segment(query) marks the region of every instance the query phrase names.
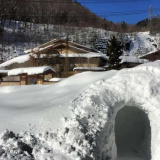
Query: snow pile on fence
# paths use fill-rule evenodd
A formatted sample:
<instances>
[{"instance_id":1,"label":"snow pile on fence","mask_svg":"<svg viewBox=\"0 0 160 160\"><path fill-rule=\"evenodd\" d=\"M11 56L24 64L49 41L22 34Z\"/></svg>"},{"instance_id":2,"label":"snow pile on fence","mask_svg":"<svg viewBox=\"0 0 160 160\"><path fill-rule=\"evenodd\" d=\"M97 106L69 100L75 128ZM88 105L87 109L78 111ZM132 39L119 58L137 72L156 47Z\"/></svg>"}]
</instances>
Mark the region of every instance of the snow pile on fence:
<instances>
[{"instance_id":1,"label":"snow pile on fence","mask_svg":"<svg viewBox=\"0 0 160 160\"><path fill-rule=\"evenodd\" d=\"M58 83L48 86L32 86L5 87L1 88L0 93L1 108L0 115L1 123L0 130L2 131L6 128L15 131L27 131L17 135L8 131L3 132L0 137L1 154L0 157L5 158L10 156L15 157L20 156L29 158L33 156L36 159L75 160L93 159L100 160L116 160L117 156L117 150L115 142L115 135L114 128L115 118L118 111L125 106L137 107L146 113L149 119L152 133L151 136L151 154L152 160L159 160L160 141L158 137L160 136L160 107L159 109L160 104L159 100L160 96L160 60L153 63L147 63L131 69L124 69L118 72L114 71L103 72L97 73L87 72L73 76ZM24 126L29 123L27 128Z\"/></svg>"},{"instance_id":2,"label":"snow pile on fence","mask_svg":"<svg viewBox=\"0 0 160 160\"><path fill-rule=\"evenodd\" d=\"M47 66L42 66L40 67L33 67L23 68L19 68L13 69L8 72L8 76L14 76L22 74L26 74L31 75L41 74L45 72L50 70L54 72L55 72L55 69L51 67Z\"/></svg>"}]
</instances>

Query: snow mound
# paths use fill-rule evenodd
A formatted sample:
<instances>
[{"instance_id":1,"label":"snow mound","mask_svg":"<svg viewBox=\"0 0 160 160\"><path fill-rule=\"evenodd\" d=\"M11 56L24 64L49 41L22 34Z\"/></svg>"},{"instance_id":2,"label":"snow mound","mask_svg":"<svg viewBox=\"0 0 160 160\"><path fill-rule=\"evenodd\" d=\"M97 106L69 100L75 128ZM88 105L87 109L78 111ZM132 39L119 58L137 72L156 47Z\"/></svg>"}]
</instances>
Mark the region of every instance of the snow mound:
<instances>
[{"instance_id":1,"label":"snow mound","mask_svg":"<svg viewBox=\"0 0 160 160\"><path fill-rule=\"evenodd\" d=\"M118 72L113 71L98 73L87 72L73 76L58 83L49 86L29 87L16 87L11 92L5 92L5 87L0 88L6 93L4 94L2 90L0 94L1 108L0 117L2 122L1 131L4 129L4 126L10 130L18 131L21 129L27 130L24 124L30 123L29 129L27 132L23 132L17 139L21 139L22 143L32 148L32 154L27 150L22 150L22 154L28 152L28 156L32 156L36 159L43 159L45 158L58 160L60 159L69 160L82 160L86 159L105 160L117 160L117 149L115 141L115 130L114 132L115 117L119 110L126 106L137 107L147 114L150 124L152 133L151 136L151 145L150 147L152 160L159 160L160 141L158 137L160 136L160 108L159 110L160 102L160 60L153 63L147 63L131 69L124 69ZM4 141L4 138L0 137L0 144L3 148L1 157L11 153L8 149L8 145L9 141ZM145 147L141 147L141 151L145 154ZM21 153L13 153L13 157L18 155ZM12 145L10 149L14 148L14 142L11 142ZM14 137L10 137L10 141L13 141ZM150 158L146 157L144 158L148 160ZM43 127L43 131L39 129ZM145 156L149 156L147 152ZM7 121L8 117L11 120ZM12 126L14 122L16 125ZM19 126L21 121L21 127ZM10 115L9 117L5 116Z\"/></svg>"}]
</instances>

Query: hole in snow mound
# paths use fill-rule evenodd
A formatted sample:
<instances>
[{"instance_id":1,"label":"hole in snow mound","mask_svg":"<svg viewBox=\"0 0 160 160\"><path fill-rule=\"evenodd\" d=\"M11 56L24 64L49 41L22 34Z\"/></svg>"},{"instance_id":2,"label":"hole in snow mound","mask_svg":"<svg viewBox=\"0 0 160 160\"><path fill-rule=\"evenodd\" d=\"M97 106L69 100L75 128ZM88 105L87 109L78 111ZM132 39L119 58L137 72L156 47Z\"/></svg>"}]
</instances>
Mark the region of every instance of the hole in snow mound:
<instances>
[{"instance_id":1,"label":"hole in snow mound","mask_svg":"<svg viewBox=\"0 0 160 160\"><path fill-rule=\"evenodd\" d=\"M150 123L147 114L142 110L136 107L131 107L127 106L118 111L115 122L115 137L117 148L118 160L133 160L131 159L140 160L150 160L151 158L151 132Z\"/></svg>"}]
</instances>

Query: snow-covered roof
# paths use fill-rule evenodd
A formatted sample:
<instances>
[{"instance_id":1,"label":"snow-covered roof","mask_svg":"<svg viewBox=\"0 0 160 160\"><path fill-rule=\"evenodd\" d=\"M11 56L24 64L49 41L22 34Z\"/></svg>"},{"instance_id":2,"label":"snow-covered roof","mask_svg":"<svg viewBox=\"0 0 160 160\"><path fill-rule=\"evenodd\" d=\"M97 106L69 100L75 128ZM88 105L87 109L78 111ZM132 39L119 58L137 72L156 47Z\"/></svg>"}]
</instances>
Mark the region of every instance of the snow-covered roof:
<instances>
[{"instance_id":1,"label":"snow-covered roof","mask_svg":"<svg viewBox=\"0 0 160 160\"><path fill-rule=\"evenodd\" d=\"M140 63L140 64L144 63L148 63L149 61L145 59L139 59L138 57L132 56L120 56L121 62L122 63L126 62L131 63Z\"/></svg>"},{"instance_id":2,"label":"snow-covered roof","mask_svg":"<svg viewBox=\"0 0 160 160\"><path fill-rule=\"evenodd\" d=\"M78 70L84 70L97 71L102 71L106 70L102 67L75 67L73 70L73 71Z\"/></svg>"},{"instance_id":3,"label":"snow-covered roof","mask_svg":"<svg viewBox=\"0 0 160 160\"><path fill-rule=\"evenodd\" d=\"M98 53L91 52L89 53L85 53L81 54L83 53L78 53L72 54L68 53L60 54L61 59L62 58L68 57L72 58L70 57L75 58L81 58L79 57L84 58L95 58L100 57L106 60L107 60L107 56L104 54L100 52ZM45 57L47 55L45 54L41 54L40 57L41 58ZM31 54L36 58L37 57L36 54Z\"/></svg>"},{"instance_id":4,"label":"snow-covered roof","mask_svg":"<svg viewBox=\"0 0 160 160\"><path fill-rule=\"evenodd\" d=\"M103 54L99 52L100 53L89 52L91 53L81 54L78 53L74 54L62 54L59 56L63 58L68 57L75 57L79 58L77 57L88 58L93 58L100 57L106 60L107 59L106 55ZM6 67L12 64L17 63L23 63L29 61L30 57L29 58L29 54L24 55L20 56L19 56L10 60L7 61L1 64L0 63L0 67L1 69ZM42 53L41 57L45 56L43 54Z\"/></svg>"},{"instance_id":5,"label":"snow-covered roof","mask_svg":"<svg viewBox=\"0 0 160 160\"><path fill-rule=\"evenodd\" d=\"M50 49L49 48L55 45L52 45L54 44L43 47L37 47L33 49L30 49L23 52L25 53L30 53L35 52L42 51L46 49Z\"/></svg>"},{"instance_id":6,"label":"snow-covered roof","mask_svg":"<svg viewBox=\"0 0 160 160\"><path fill-rule=\"evenodd\" d=\"M69 44L71 44L71 46L75 45L80 49L81 48L81 47L85 49L92 50L93 52L93 50L97 52L95 49L88 47L84 45L73 42L69 42ZM79 48L79 47L80 47L80 48Z\"/></svg>"},{"instance_id":7,"label":"snow-covered roof","mask_svg":"<svg viewBox=\"0 0 160 160\"><path fill-rule=\"evenodd\" d=\"M87 58L95 58L100 57L106 60L107 60L107 59L106 55L102 54L103 53L99 53L89 52L91 53L81 54L76 53L78 54L62 54L59 56L64 57L73 57L80 58L78 57Z\"/></svg>"},{"instance_id":8,"label":"snow-covered roof","mask_svg":"<svg viewBox=\"0 0 160 160\"><path fill-rule=\"evenodd\" d=\"M0 70L0 73L5 74L6 74L10 71L8 70Z\"/></svg>"},{"instance_id":9,"label":"snow-covered roof","mask_svg":"<svg viewBox=\"0 0 160 160\"><path fill-rule=\"evenodd\" d=\"M49 47L53 46L53 43L52 45L48 45L51 43L57 40L55 39L54 39L50 41L41 45L38 47L36 47L32 49L25 50L24 53L31 53L33 51L39 51L41 49L39 48L44 49L45 49ZM46 45L47 45L47 46L46 47ZM45 47L44 48L44 46L45 46Z\"/></svg>"},{"instance_id":10,"label":"snow-covered roof","mask_svg":"<svg viewBox=\"0 0 160 160\"><path fill-rule=\"evenodd\" d=\"M54 82L58 82L63 80L64 79L66 78L59 78L55 77L51 79L48 81Z\"/></svg>"},{"instance_id":11,"label":"snow-covered roof","mask_svg":"<svg viewBox=\"0 0 160 160\"><path fill-rule=\"evenodd\" d=\"M25 55L19 56L10 60L7 61L1 64L0 63L0 68L3 68L8 66L14 63L23 63L29 60L30 56L29 58L29 54L27 54Z\"/></svg>"},{"instance_id":12,"label":"snow-covered roof","mask_svg":"<svg viewBox=\"0 0 160 160\"><path fill-rule=\"evenodd\" d=\"M23 68L19 68L13 69L8 72L8 76L14 76L22 74L26 74L31 75L41 74L45 72L45 71L52 70L54 73L55 71L55 69L51 67L47 66L43 66L39 67L33 67Z\"/></svg>"},{"instance_id":13,"label":"snow-covered roof","mask_svg":"<svg viewBox=\"0 0 160 160\"><path fill-rule=\"evenodd\" d=\"M58 46L61 45L66 46L66 40L56 39L53 40L48 42L38 47L31 49L27 49L29 50L24 51L24 53L29 53L41 51L48 49L52 47L53 47L53 48ZM68 46L72 48L77 49L84 52L85 53L89 52L91 51L96 53L97 51L93 49L83 45L73 42L69 41L68 44Z\"/></svg>"}]
</instances>

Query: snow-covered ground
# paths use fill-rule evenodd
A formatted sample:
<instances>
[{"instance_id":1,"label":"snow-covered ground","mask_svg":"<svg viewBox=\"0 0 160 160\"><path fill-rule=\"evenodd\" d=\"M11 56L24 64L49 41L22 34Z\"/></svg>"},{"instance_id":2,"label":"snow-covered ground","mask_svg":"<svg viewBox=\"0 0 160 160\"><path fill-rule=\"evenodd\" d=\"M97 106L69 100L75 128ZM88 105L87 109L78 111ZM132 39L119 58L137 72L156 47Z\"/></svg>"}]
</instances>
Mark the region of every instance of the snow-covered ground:
<instances>
[{"instance_id":1,"label":"snow-covered ground","mask_svg":"<svg viewBox=\"0 0 160 160\"><path fill-rule=\"evenodd\" d=\"M16 86L0 87L0 101L2 102L3 99L5 99L4 103L1 103L1 113L3 115L0 116L3 120L0 126L0 132L6 129L9 129L16 132L22 131L26 126L31 124L33 127L33 132L36 125L35 130L40 130L44 131L50 129L56 129L60 127L64 123L52 123L57 120L62 119L58 117L64 117L69 114L69 111L65 104L67 104L82 91L86 89L90 84L104 77L111 77L117 71L109 71L111 72L96 73L96 75L91 72L85 72L63 80L64 81L51 85L40 85L20 86ZM18 98L21 101L17 101ZM11 109L11 112L8 111Z\"/></svg>"},{"instance_id":2,"label":"snow-covered ground","mask_svg":"<svg viewBox=\"0 0 160 160\"><path fill-rule=\"evenodd\" d=\"M114 127L117 123L115 118L119 113L122 108L139 108L140 111L134 110L138 113L141 112L145 114L149 122L148 126L143 116L137 117L138 115L131 113L135 127L129 126L130 128L124 130L127 138L131 136L126 134L130 131L144 135L143 137L137 135L133 137L132 148L129 148L129 152L118 155L119 160L159 160L160 154L160 122L160 108L160 60L152 63L147 63L131 69L124 69L120 71L94 72L86 72L78 74L52 85L40 85L0 87L0 133L0 158L8 160L13 159L15 160L20 159L27 160L31 159L42 160L84 160L88 159L103 160L116 160L117 154L117 149L121 151L121 148L117 148L115 141L115 131ZM124 142L121 146L128 145L128 142ZM126 154L131 152L137 155ZM3 131L7 128L9 131ZM125 124L129 124L128 120ZM149 131L151 126L151 134ZM141 127L142 124L146 127ZM136 138L139 138L138 142Z\"/></svg>"},{"instance_id":3,"label":"snow-covered ground","mask_svg":"<svg viewBox=\"0 0 160 160\"><path fill-rule=\"evenodd\" d=\"M148 32L139 32L132 34L128 34L129 40L131 41L131 45L130 49L128 53L128 55L133 56L142 56L142 55L157 51L159 48L160 50L160 36L159 34L152 36L154 35L152 35Z\"/></svg>"}]
</instances>

